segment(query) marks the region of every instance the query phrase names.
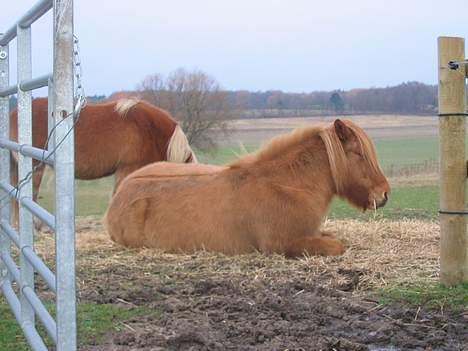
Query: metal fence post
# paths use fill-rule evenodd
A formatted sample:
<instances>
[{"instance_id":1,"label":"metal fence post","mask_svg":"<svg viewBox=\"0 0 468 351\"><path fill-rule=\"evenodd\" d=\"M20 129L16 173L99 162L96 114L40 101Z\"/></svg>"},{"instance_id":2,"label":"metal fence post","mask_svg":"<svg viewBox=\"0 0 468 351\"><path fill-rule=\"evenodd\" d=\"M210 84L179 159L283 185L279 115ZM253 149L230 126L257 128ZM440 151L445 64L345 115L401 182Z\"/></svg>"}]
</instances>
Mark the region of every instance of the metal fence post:
<instances>
[{"instance_id":1,"label":"metal fence post","mask_svg":"<svg viewBox=\"0 0 468 351\"><path fill-rule=\"evenodd\" d=\"M0 90L6 89L9 84L9 47L8 44L4 46L0 46ZM0 98L0 137L9 139L9 96ZM0 180L9 181L10 179L10 171L9 150L5 149L0 149ZM5 191L0 190L0 221L10 222L10 199ZM11 243L6 234L0 231L0 255L4 254L9 256ZM0 260L0 287L4 281L9 280L8 270L2 260Z\"/></svg>"},{"instance_id":2,"label":"metal fence post","mask_svg":"<svg viewBox=\"0 0 468 351\"><path fill-rule=\"evenodd\" d=\"M46 135L50 136L53 128L55 124L55 120L53 115L54 103L54 93L53 78L51 77L48 82L48 134ZM53 137L48 140L47 151L51 151L54 149L55 145L55 141Z\"/></svg>"},{"instance_id":3,"label":"metal fence post","mask_svg":"<svg viewBox=\"0 0 468 351\"><path fill-rule=\"evenodd\" d=\"M36 314L58 351L73 351L77 350L76 319L74 210L74 145L73 32L73 0L40 0L0 37L0 289L5 297L29 344L34 351L46 351L47 347L37 329L35 321ZM46 75L32 79L31 25L53 7L54 21L54 58L53 77ZM55 167L55 217L32 200L32 158ZM32 146L32 96L31 91L45 86L49 86L48 129L54 134L47 151ZM33 250L33 214L55 231L56 275L52 272ZM50 314L34 290L34 272L41 276L52 291L56 293L56 321ZM9 125L9 96L18 93L18 142L10 140ZM17 84L9 86L8 44L17 37L18 61ZM18 190L10 184L10 152L16 152L18 156ZM11 225L10 200L17 200L19 204L19 231ZM10 254L13 243L20 249L20 268ZM18 296L11 281L16 281L20 296Z\"/></svg>"},{"instance_id":4,"label":"metal fence post","mask_svg":"<svg viewBox=\"0 0 468 351\"><path fill-rule=\"evenodd\" d=\"M35 324L35 314L33 309L26 297L24 295L24 288L28 286L34 289L34 269L23 254L23 247L33 247L33 219L32 215L21 203L21 198L32 198L32 186L31 182L24 182L18 192L19 212L20 252L20 271L21 275L20 290L21 314L22 324ZM19 23L17 26L17 52L18 64L17 81L20 82L32 79L32 56L31 33L31 27L22 27ZM18 143L32 145L32 111L31 106L32 96L31 91L22 91L18 83ZM18 156L18 179L21 180L31 175L32 169L32 159L23 155L19 151Z\"/></svg>"},{"instance_id":5,"label":"metal fence post","mask_svg":"<svg viewBox=\"0 0 468 351\"><path fill-rule=\"evenodd\" d=\"M57 350L76 350L76 324L75 315L76 311L75 280L74 189L74 135L73 131L74 121L74 106L73 63L71 59L74 51L73 42L73 0L54 0L54 71L53 75L54 91L54 116L57 127L55 131L55 146L58 147L55 157L56 208L56 264L57 286Z\"/></svg>"}]
</instances>

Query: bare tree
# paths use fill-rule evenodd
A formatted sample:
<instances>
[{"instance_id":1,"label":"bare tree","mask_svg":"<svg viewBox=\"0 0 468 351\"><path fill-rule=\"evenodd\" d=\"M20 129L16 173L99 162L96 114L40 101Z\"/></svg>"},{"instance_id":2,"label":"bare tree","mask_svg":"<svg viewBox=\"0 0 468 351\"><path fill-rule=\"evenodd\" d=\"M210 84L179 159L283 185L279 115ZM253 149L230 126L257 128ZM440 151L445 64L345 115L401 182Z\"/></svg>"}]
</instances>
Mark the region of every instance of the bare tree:
<instances>
[{"instance_id":1,"label":"bare tree","mask_svg":"<svg viewBox=\"0 0 468 351\"><path fill-rule=\"evenodd\" d=\"M204 72L198 70L188 71L179 68L165 79L161 75L157 74L146 77L139 86L139 92L141 97L149 102L169 111L181 124L182 128L185 132L190 143L201 148L206 148L215 145L217 137L228 132L227 120L232 117L232 110L228 104L225 93L215 79Z\"/></svg>"}]
</instances>

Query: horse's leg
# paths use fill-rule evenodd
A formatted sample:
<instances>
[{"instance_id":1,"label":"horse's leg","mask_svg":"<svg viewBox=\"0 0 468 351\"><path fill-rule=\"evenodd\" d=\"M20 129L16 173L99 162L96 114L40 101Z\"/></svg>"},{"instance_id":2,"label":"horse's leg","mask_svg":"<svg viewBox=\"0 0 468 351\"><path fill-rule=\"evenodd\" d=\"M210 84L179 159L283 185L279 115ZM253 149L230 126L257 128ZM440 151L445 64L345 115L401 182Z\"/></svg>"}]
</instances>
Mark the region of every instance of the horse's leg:
<instances>
[{"instance_id":1,"label":"horse's leg","mask_svg":"<svg viewBox=\"0 0 468 351\"><path fill-rule=\"evenodd\" d=\"M325 232L322 234L321 232L319 236L305 236L291 241L285 251L285 255L289 257L295 257L300 256L304 254L314 255L329 256L337 256L343 254L344 250L343 243L339 240L333 237L333 235L329 232Z\"/></svg>"},{"instance_id":2,"label":"horse's leg","mask_svg":"<svg viewBox=\"0 0 468 351\"><path fill-rule=\"evenodd\" d=\"M32 180L34 182L32 183L33 189L33 199L36 203L37 202L40 186L43 176L45 169L45 165L44 163L40 164L38 161L34 160L33 163L33 170L34 168ZM41 230L43 226L43 222L39 219L35 217L34 218L34 225L36 230Z\"/></svg>"}]
</instances>

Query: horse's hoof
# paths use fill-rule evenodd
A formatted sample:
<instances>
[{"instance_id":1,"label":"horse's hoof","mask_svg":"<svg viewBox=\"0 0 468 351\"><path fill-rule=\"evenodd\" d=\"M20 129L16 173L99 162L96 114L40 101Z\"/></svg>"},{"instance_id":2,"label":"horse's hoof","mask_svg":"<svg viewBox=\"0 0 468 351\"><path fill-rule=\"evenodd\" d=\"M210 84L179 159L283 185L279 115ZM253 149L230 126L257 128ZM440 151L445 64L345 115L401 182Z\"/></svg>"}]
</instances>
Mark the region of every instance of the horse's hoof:
<instances>
[{"instance_id":1,"label":"horse's hoof","mask_svg":"<svg viewBox=\"0 0 468 351\"><path fill-rule=\"evenodd\" d=\"M338 256L342 255L345 251L344 245L343 244L340 240L336 239L333 239L329 241L327 251L327 255L330 256Z\"/></svg>"}]
</instances>

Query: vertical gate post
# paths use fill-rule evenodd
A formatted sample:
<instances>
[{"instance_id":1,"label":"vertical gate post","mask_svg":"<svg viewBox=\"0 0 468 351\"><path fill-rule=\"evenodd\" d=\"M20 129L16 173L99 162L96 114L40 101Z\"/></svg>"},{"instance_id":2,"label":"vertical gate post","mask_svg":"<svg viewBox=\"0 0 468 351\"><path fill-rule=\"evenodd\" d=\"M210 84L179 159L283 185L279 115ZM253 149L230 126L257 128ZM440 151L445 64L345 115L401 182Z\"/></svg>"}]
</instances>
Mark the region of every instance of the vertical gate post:
<instances>
[{"instance_id":1,"label":"vertical gate post","mask_svg":"<svg viewBox=\"0 0 468 351\"><path fill-rule=\"evenodd\" d=\"M6 89L9 84L9 49L8 44L4 46L0 46L0 90ZM9 139L9 96L1 98L0 96L0 138ZM0 180L9 180L10 175L9 150L0 148ZM10 198L5 191L0 191L0 221L10 222ZM0 231L0 255L10 255L10 241L6 234ZM0 262L0 287L8 278L8 271L2 259Z\"/></svg>"},{"instance_id":2,"label":"vertical gate post","mask_svg":"<svg viewBox=\"0 0 468 351\"><path fill-rule=\"evenodd\" d=\"M19 224L20 232L20 271L21 275L20 290L21 314L22 324L35 324L35 314L33 309L23 292L25 287L29 287L34 288L34 269L23 253L23 248L28 247L33 248L33 217L30 211L25 208L22 203L22 199L28 198L32 198L32 182L24 182L18 185ZM22 27L19 23L17 26L17 58L18 62L17 79L18 82L26 81L32 79L32 55L31 26ZM18 140L19 144L32 145L32 110L31 105L32 99L32 95L31 91L24 91L20 89L21 84L18 84ZM18 151L18 179L27 179L32 171L32 159L23 155Z\"/></svg>"},{"instance_id":3,"label":"vertical gate post","mask_svg":"<svg viewBox=\"0 0 468 351\"><path fill-rule=\"evenodd\" d=\"M54 20L54 61L53 76L54 92L53 101L54 105L53 112L56 124L54 145L58 148L55 155L55 178L56 190L55 194L56 226L56 265L57 287L57 350L76 350L76 321L74 317L76 312L75 275L74 196L74 135L73 131L74 123L73 61L69 58L73 57L73 0L54 0L53 12Z\"/></svg>"},{"instance_id":4,"label":"vertical gate post","mask_svg":"<svg viewBox=\"0 0 468 351\"><path fill-rule=\"evenodd\" d=\"M465 44L463 38L447 37L438 37L438 89L440 140L440 206L441 210L440 223L441 236L440 243L440 280L442 284L451 285L468 280L468 268L466 222L466 216L462 214L450 214L442 212L458 211L462 212L466 209L465 196L467 172L465 157L465 123L466 101L465 74L466 69L464 64L460 64L457 70L452 70L448 68L449 61L465 61Z\"/></svg>"}]
</instances>

